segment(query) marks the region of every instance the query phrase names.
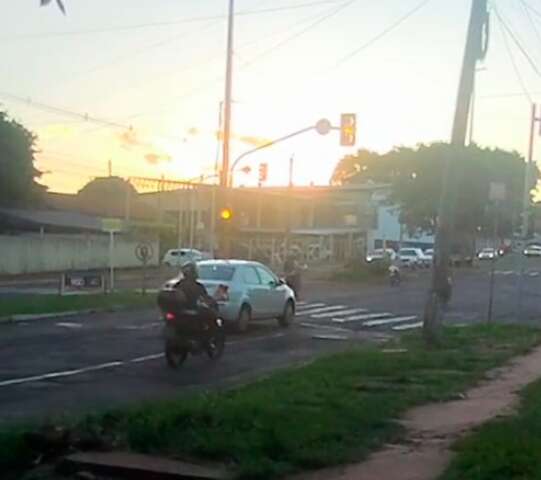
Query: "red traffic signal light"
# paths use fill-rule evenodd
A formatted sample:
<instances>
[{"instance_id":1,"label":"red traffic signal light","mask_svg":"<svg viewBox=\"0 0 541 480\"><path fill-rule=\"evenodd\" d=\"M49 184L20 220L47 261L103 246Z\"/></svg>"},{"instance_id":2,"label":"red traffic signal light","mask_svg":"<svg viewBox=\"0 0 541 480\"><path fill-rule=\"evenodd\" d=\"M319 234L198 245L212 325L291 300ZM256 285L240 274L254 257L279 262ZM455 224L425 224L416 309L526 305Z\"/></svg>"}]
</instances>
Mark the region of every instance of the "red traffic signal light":
<instances>
[{"instance_id":1,"label":"red traffic signal light","mask_svg":"<svg viewBox=\"0 0 541 480\"><path fill-rule=\"evenodd\" d=\"M356 142L356 114L341 114L340 137L340 144L343 146L354 146Z\"/></svg>"},{"instance_id":2,"label":"red traffic signal light","mask_svg":"<svg viewBox=\"0 0 541 480\"><path fill-rule=\"evenodd\" d=\"M268 177L268 164L266 163L261 163L259 166L259 182L262 183L266 181Z\"/></svg>"}]
</instances>

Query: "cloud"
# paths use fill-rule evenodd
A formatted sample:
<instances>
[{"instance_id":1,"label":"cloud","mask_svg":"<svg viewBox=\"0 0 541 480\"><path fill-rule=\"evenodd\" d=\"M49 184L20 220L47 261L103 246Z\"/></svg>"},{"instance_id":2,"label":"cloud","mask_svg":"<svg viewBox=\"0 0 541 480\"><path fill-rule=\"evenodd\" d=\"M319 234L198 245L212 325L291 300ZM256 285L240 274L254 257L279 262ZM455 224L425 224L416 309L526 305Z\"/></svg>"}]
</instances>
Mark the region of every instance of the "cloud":
<instances>
[{"instance_id":1,"label":"cloud","mask_svg":"<svg viewBox=\"0 0 541 480\"><path fill-rule=\"evenodd\" d=\"M268 144L272 142L272 140L266 138L254 136L233 134L232 133L231 138L239 141L245 144L255 147L259 147ZM221 141L223 140L223 131L216 131L215 134L216 138Z\"/></svg>"},{"instance_id":2,"label":"cloud","mask_svg":"<svg viewBox=\"0 0 541 480\"><path fill-rule=\"evenodd\" d=\"M156 165L160 163L163 163L172 161L172 157L169 155L165 154L151 153L153 152L149 153L147 153L144 157L147 162L151 165Z\"/></svg>"},{"instance_id":3,"label":"cloud","mask_svg":"<svg viewBox=\"0 0 541 480\"><path fill-rule=\"evenodd\" d=\"M135 147L142 147L148 145L147 143L142 141L139 137L137 133L134 129L130 128L130 129L124 131L118 134L117 137L120 141L122 147L129 149Z\"/></svg>"}]
</instances>

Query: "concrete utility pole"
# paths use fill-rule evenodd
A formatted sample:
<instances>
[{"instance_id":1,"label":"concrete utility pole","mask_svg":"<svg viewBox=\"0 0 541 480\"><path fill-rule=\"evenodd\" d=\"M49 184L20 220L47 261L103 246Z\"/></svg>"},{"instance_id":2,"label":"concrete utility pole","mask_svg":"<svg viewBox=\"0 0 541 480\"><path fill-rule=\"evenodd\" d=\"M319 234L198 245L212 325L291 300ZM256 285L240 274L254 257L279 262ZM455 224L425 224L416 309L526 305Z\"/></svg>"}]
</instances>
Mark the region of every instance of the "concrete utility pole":
<instances>
[{"instance_id":1,"label":"concrete utility pole","mask_svg":"<svg viewBox=\"0 0 541 480\"><path fill-rule=\"evenodd\" d=\"M449 266L451 249L451 238L453 226L454 204L457 186L454 181L456 170L450 153L444 160L444 169L442 183L442 190L438 214L438 222L435 243L435 255L431 288L424 314L424 332L426 341L433 344L437 339L442 316L442 308L450 297L451 289ZM468 126L469 111L471 104L477 62L485 57L488 45L488 27L489 17L487 9L487 0L473 0L457 100L451 139L451 146L460 148L465 146Z\"/></svg>"},{"instance_id":2,"label":"concrete utility pole","mask_svg":"<svg viewBox=\"0 0 541 480\"><path fill-rule=\"evenodd\" d=\"M220 177L220 183L222 187L227 187L229 183L229 172L231 125L232 84L233 76L233 55L234 11L234 0L229 0L228 25L227 41L226 64L226 76L224 102L224 113L223 150L222 169Z\"/></svg>"},{"instance_id":3,"label":"concrete utility pole","mask_svg":"<svg viewBox=\"0 0 541 480\"><path fill-rule=\"evenodd\" d=\"M537 104L532 104L528 154L527 161L525 168L524 186L523 193L523 205L522 220L521 237L525 247L528 234L531 200L530 193L532 182L534 149L535 139L535 130L537 125L539 125L539 131L541 134L541 118L537 114ZM521 250L520 255L520 273L518 285L517 306L517 319L519 322L522 318L522 305L524 285L524 276L526 265L525 258Z\"/></svg>"}]
</instances>

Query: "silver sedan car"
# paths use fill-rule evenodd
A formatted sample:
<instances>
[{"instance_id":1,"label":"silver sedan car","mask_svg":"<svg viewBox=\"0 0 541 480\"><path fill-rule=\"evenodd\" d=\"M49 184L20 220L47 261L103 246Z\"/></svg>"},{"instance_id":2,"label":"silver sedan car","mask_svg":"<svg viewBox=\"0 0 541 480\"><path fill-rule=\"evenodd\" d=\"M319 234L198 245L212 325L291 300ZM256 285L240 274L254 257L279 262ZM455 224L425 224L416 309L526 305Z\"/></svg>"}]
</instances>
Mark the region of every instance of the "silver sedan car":
<instances>
[{"instance_id":1,"label":"silver sedan car","mask_svg":"<svg viewBox=\"0 0 541 480\"><path fill-rule=\"evenodd\" d=\"M288 327L294 320L296 304L294 292L267 267L258 262L237 260L209 260L198 262L199 280L206 288L209 294L218 300L221 318L227 323L235 326L238 331L245 331L252 320L271 319L276 318L281 326Z\"/></svg>"}]
</instances>

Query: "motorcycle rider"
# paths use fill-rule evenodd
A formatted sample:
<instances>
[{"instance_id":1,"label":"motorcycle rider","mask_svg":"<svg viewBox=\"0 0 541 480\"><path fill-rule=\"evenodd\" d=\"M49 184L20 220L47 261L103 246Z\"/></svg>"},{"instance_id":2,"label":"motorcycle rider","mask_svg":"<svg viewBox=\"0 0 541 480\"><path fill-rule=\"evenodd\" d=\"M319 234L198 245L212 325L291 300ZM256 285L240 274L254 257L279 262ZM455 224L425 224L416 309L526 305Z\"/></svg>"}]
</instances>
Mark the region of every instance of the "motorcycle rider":
<instances>
[{"instance_id":1,"label":"motorcycle rider","mask_svg":"<svg viewBox=\"0 0 541 480\"><path fill-rule=\"evenodd\" d=\"M296 299L298 300L300 295L301 283L301 268L295 251L290 251L286 258L284 265L284 273L287 285L291 287L295 294Z\"/></svg>"},{"instance_id":2,"label":"motorcycle rider","mask_svg":"<svg viewBox=\"0 0 541 480\"><path fill-rule=\"evenodd\" d=\"M198 271L195 263L189 262L181 267L182 278L177 285L177 289L184 294L185 299L183 307L188 310L196 310L201 320L206 323L210 334L214 329L217 306L216 301L209 295L204 285L198 281Z\"/></svg>"}]
</instances>

